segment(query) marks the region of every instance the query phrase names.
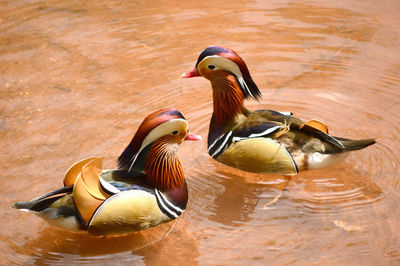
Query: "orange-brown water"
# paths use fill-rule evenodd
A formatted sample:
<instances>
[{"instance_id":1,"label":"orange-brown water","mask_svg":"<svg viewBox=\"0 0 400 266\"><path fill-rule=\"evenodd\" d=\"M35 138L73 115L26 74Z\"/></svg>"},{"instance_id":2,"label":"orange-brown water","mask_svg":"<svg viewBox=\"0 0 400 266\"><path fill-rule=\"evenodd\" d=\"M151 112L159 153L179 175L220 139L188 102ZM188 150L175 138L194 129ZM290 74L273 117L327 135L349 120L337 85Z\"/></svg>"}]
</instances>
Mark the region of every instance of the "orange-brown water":
<instances>
[{"instance_id":1,"label":"orange-brown water","mask_svg":"<svg viewBox=\"0 0 400 266\"><path fill-rule=\"evenodd\" d=\"M124 1L0 1L0 183L0 264L60 264L73 263L102 264L123 263L180 265L213 264L276 264L358 264L379 265L400 263L400 195L399 191L400 103L400 3L394 0L368 1L348 0L328 1ZM82 233L71 233L51 226L36 216L9 208L11 203L18 200L27 200L61 186L64 172L73 162L92 155L104 155L106 168L116 167L115 160L129 142L139 124L148 113L163 107L174 107L182 111L189 121L193 132L203 135L204 141L184 143L180 149L190 190L190 201L186 211L176 224L172 222L146 231L113 238L101 238ZM205 47L216 44L224 45L237 51L244 59L263 94L263 100L246 102L250 109L266 108L292 112L305 120L314 118L327 122L332 134L352 138L377 137L378 144L352 154L344 162L323 170L304 172L290 179L279 175L254 175L230 168L213 161L206 153L206 139L212 104L210 83L204 79L181 79L180 74L192 69L199 54ZM281 190L283 194L275 203L266 206Z\"/></svg>"}]
</instances>

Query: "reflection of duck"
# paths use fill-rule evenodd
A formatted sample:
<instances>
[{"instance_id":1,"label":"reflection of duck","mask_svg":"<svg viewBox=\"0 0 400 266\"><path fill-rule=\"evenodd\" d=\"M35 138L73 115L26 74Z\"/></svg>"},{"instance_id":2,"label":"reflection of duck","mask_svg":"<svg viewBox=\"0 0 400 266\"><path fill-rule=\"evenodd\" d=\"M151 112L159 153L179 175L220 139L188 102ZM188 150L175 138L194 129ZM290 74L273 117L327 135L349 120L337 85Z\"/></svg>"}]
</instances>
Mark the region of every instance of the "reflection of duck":
<instances>
[{"instance_id":1,"label":"reflection of duck","mask_svg":"<svg viewBox=\"0 0 400 266\"><path fill-rule=\"evenodd\" d=\"M118 159L120 169L101 171L101 157L92 157L81 161L70 167L65 176L63 187L27 202L18 202L13 205L15 208L34 212L52 224L70 230L85 230L94 235L120 234L152 227L176 218L182 213L186 206L188 198L187 188L183 173L183 169L177 151L177 146L184 140L200 140L200 136L188 132L188 123L179 111L172 109L163 109L149 115L141 124L131 142Z\"/></svg>"},{"instance_id":2,"label":"reflection of duck","mask_svg":"<svg viewBox=\"0 0 400 266\"><path fill-rule=\"evenodd\" d=\"M34 264L41 265L56 264L61 265L82 264L82 260L92 265L103 264L111 264L116 261L119 264L135 264L140 261L151 265L157 262L169 260L171 255L186 249L185 254L191 256L177 256L174 262L179 264L190 263L190 265L195 265L195 261L199 254L197 246L198 242L194 240L192 232L187 233L187 224L181 220L173 223L168 223L137 232L118 236L119 237L98 237L83 233L78 233L72 234L67 231L46 227L35 236L34 234L27 238L34 238L24 244L14 246L17 253L22 255L28 260L23 264Z\"/></svg>"},{"instance_id":3,"label":"reflection of duck","mask_svg":"<svg viewBox=\"0 0 400 266\"><path fill-rule=\"evenodd\" d=\"M238 227L248 222L252 219L251 216L255 211L257 205L260 199L260 194L268 191L267 186L258 184L244 182L242 177L232 175L232 179L223 178L216 180L219 187L223 188L216 191L214 200L211 206L215 209L209 214L209 219L228 226Z\"/></svg>"},{"instance_id":4,"label":"reflection of duck","mask_svg":"<svg viewBox=\"0 0 400 266\"><path fill-rule=\"evenodd\" d=\"M201 53L193 70L182 76L186 78L198 76L202 76L210 80L213 91L214 109L210 124L208 139L208 151L211 156L218 161L233 167L252 172L259 172L289 174L295 174L300 170L315 169L332 165L344 159L350 151L364 148L375 143L374 139L353 140L330 136L326 125L316 120L305 122L289 114L270 110L259 110L252 112L246 109L243 104L244 99L249 98L260 99L261 93L249 74L248 68L242 59L237 53L230 49L218 46L213 46L207 48Z\"/></svg>"}]
</instances>

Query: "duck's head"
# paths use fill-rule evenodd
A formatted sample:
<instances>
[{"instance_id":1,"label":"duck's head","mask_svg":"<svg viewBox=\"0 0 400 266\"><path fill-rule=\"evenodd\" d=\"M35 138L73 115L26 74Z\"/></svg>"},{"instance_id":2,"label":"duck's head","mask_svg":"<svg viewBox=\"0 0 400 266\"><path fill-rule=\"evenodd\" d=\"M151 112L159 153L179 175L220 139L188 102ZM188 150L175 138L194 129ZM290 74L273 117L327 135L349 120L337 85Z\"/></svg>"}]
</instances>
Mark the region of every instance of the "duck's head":
<instances>
[{"instance_id":1,"label":"duck's head","mask_svg":"<svg viewBox=\"0 0 400 266\"><path fill-rule=\"evenodd\" d=\"M233 50L220 46L210 46L203 51L200 55L193 70L182 75L182 77L187 78L202 76L210 80L214 88L220 84L222 79L227 79L228 77L233 75L243 94L244 98L248 98L249 97L257 99L261 97L261 93L251 77L248 69L242 58Z\"/></svg>"},{"instance_id":2,"label":"duck's head","mask_svg":"<svg viewBox=\"0 0 400 266\"><path fill-rule=\"evenodd\" d=\"M156 143L163 143L163 149L168 149L169 152L175 152L179 144L180 144L185 140L201 140L201 136L189 132L189 125L182 113L174 109L161 109L149 115L144 119L130 143L118 159L118 162L120 169L130 170L135 166L137 166L143 170L147 154L149 151L151 146Z\"/></svg>"}]
</instances>

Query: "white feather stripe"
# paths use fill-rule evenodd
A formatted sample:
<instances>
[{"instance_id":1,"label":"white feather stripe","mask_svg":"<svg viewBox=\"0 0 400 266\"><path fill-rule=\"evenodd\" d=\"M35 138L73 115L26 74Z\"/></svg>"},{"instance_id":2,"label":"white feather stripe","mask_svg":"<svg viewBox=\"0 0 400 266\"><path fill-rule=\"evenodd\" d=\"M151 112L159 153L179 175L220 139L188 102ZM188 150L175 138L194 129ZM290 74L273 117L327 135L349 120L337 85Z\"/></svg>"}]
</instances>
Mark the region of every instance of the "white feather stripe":
<instances>
[{"instance_id":1,"label":"white feather stripe","mask_svg":"<svg viewBox=\"0 0 400 266\"><path fill-rule=\"evenodd\" d=\"M279 113L286 116L290 116L294 113L290 112L276 111Z\"/></svg>"},{"instance_id":2,"label":"white feather stripe","mask_svg":"<svg viewBox=\"0 0 400 266\"><path fill-rule=\"evenodd\" d=\"M226 144L232 133L232 131L230 131L226 136L223 142L219 147L211 156L213 157L221 151L222 149ZM209 149L210 151L211 146Z\"/></svg>"},{"instance_id":3,"label":"white feather stripe","mask_svg":"<svg viewBox=\"0 0 400 266\"><path fill-rule=\"evenodd\" d=\"M298 168L292 156L287 150L286 148L281 145L281 147L282 147L284 151L291 160L292 166L296 174L298 173Z\"/></svg>"},{"instance_id":4,"label":"white feather stripe","mask_svg":"<svg viewBox=\"0 0 400 266\"><path fill-rule=\"evenodd\" d=\"M177 214L166 206L160 194L162 194L156 189L155 188L155 192L157 199L158 197L158 200L161 205L162 209L166 211L172 216L175 218L179 217L178 216Z\"/></svg>"},{"instance_id":5,"label":"white feather stripe","mask_svg":"<svg viewBox=\"0 0 400 266\"><path fill-rule=\"evenodd\" d=\"M243 78L244 77L239 76L241 77L237 77L239 81L239 82L241 85L247 92L251 97L255 98L251 92Z\"/></svg>"},{"instance_id":6,"label":"white feather stripe","mask_svg":"<svg viewBox=\"0 0 400 266\"><path fill-rule=\"evenodd\" d=\"M119 193L120 191L119 189L114 186L103 179L104 178L99 177L100 182L104 189L115 194Z\"/></svg>"},{"instance_id":7,"label":"white feather stripe","mask_svg":"<svg viewBox=\"0 0 400 266\"><path fill-rule=\"evenodd\" d=\"M157 191L161 197L167 205L175 210L180 214L184 211L185 210L183 210L177 206L173 205L161 192L156 189L155 189L157 194Z\"/></svg>"},{"instance_id":8,"label":"white feather stripe","mask_svg":"<svg viewBox=\"0 0 400 266\"><path fill-rule=\"evenodd\" d=\"M223 134L217 138L208 148L208 151L210 151L213 147L219 140L225 136L225 134Z\"/></svg>"},{"instance_id":9,"label":"white feather stripe","mask_svg":"<svg viewBox=\"0 0 400 266\"><path fill-rule=\"evenodd\" d=\"M267 136L269 134L283 127L281 126L277 126L270 128L260 133L255 133L248 135L250 136L244 137L233 137L232 141L235 142L237 142L245 139L252 138Z\"/></svg>"},{"instance_id":10,"label":"white feather stripe","mask_svg":"<svg viewBox=\"0 0 400 266\"><path fill-rule=\"evenodd\" d=\"M130 166L128 170L130 172L136 160L142 149L142 147L137 154L136 152L136 154L132 159L131 165Z\"/></svg>"},{"instance_id":11,"label":"white feather stripe","mask_svg":"<svg viewBox=\"0 0 400 266\"><path fill-rule=\"evenodd\" d=\"M105 199L105 200L95 211L87 224L87 228L89 228L91 225L93 220L101 210L104 205L109 201L114 200L114 197L118 194L116 194L110 197Z\"/></svg>"}]
</instances>

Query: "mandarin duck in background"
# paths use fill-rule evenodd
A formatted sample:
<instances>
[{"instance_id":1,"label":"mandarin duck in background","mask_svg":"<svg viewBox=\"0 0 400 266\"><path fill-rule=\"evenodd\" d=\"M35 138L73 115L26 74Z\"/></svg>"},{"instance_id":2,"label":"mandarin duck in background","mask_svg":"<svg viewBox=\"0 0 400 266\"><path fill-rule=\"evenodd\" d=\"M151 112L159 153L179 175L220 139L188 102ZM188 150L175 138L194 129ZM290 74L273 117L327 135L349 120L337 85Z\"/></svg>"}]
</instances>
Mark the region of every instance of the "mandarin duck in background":
<instances>
[{"instance_id":1,"label":"mandarin duck in background","mask_svg":"<svg viewBox=\"0 0 400 266\"><path fill-rule=\"evenodd\" d=\"M209 127L208 142L208 152L216 160L227 165L247 171L254 172L273 173L289 175L296 174L301 170L314 169L330 166L344 159L350 151L362 149L375 143L374 139L353 140L329 135L327 126L318 120L304 122L290 113L286 113L270 110L249 111L243 106L244 99L252 98L257 100L261 98L261 93L251 77L248 68L240 56L233 50L219 46L212 46L207 48L201 53L193 70L183 75L184 78L203 76L211 82L213 93L213 112Z\"/></svg>"},{"instance_id":2,"label":"mandarin duck in background","mask_svg":"<svg viewBox=\"0 0 400 266\"><path fill-rule=\"evenodd\" d=\"M119 170L102 170L101 157L92 157L78 162L71 166L65 174L63 187L27 202L18 202L13 204L14 208L29 211L39 215L51 224L71 231L85 230L94 235L114 235L137 231L158 225L175 219L184 211L188 200L188 192L182 166L177 149L184 140L200 140L201 136L189 133L187 121L179 111L172 109L162 109L147 116L139 127L134 137L118 159Z\"/></svg>"}]
</instances>

